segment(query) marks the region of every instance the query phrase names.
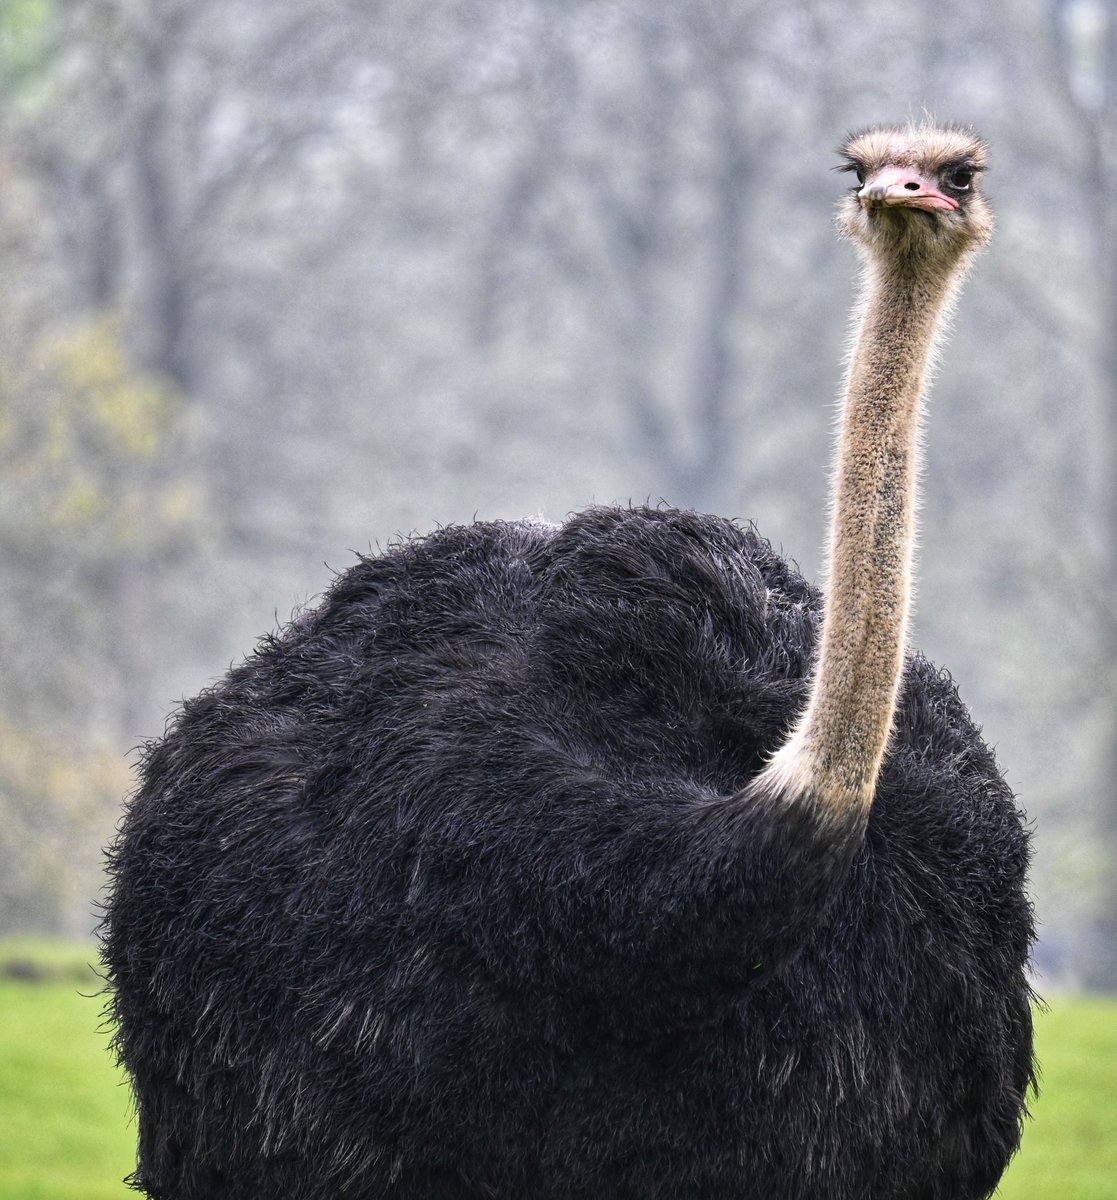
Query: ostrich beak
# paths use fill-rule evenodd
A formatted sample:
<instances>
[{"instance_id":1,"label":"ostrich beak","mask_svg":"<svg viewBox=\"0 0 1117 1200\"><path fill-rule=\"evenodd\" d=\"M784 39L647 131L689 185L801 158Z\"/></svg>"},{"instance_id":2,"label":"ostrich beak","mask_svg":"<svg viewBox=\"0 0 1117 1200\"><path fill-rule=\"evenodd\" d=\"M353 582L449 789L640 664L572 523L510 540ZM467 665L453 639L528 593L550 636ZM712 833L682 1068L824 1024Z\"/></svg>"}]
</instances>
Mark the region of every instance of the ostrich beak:
<instances>
[{"instance_id":1,"label":"ostrich beak","mask_svg":"<svg viewBox=\"0 0 1117 1200\"><path fill-rule=\"evenodd\" d=\"M885 167L868 179L858 193L861 206L866 209L877 207L906 206L931 211L953 211L959 208L958 202L939 191L922 175L909 168Z\"/></svg>"}]
</instances>

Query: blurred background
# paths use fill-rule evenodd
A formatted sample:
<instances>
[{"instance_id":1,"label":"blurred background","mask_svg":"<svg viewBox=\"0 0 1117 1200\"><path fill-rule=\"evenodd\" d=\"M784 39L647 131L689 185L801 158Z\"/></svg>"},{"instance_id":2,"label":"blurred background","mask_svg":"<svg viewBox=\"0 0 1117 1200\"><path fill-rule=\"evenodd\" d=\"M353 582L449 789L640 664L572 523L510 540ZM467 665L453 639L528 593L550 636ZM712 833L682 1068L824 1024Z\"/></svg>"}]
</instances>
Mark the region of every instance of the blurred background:
<instances>
[{"instance_id":1,"label":"blurred background","mask_svg":"<svg viewBox=\"0 0 1117 1200\"><path fill-rule=\"evenodd\" d=\"M831 210L848 180L829 171L849 129L925 114L973 124L991 140L999 234L962 301L930 409L916 642L955 676L1036 828L1034 882L1045 985L1117 990L1117 634L1114 437L1117 390L1117 15L1108 0L1021 0L1010 6L964 0L675 0L0 0L0 932L89 936L96 922L102 847L112 836L138 747L159 733L178 700L206 686L363 552L440 523L539 514L553 520L590 503L666 501L750 520L812 577L820 566L829 443L855 273L853 252L833 236Z\"/></svg>"}]
</instances>

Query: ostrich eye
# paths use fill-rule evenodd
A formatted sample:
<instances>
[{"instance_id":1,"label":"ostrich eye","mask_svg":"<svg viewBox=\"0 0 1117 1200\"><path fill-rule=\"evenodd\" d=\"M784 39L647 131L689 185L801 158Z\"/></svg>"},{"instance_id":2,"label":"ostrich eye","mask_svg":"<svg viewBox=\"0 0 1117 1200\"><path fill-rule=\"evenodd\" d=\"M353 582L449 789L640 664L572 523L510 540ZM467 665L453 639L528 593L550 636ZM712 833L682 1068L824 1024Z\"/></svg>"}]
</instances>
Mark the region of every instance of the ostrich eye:
<instances>
[{"instance_id":1,"label":"ostrich eye","mask_svg":"<svg viewBox=\"0 0 1117 1200\"><path fill-rule=\"evenodd\" d=\"M944 182L953 189L959 191L964 191L969 189L972 183L974 175L973 169L966 167L959 167L947 173Z\"/></svg>"}]
</instances>

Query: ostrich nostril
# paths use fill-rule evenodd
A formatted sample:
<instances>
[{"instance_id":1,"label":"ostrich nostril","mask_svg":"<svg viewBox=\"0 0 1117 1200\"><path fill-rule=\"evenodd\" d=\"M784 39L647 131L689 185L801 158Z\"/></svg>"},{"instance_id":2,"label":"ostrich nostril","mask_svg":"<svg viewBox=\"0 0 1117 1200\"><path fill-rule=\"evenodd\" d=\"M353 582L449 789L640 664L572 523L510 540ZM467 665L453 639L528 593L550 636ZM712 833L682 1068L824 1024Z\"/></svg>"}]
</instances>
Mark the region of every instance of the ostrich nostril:
<instances>
[{"instance_id":1,"label":"ostrich nostril","mask_svg":"<svg viewBox=\"0 0 1117 1200\"><path fill-rule=\"evenodd\" d=\"M916 191L920 190L920 184L916 181L912 180L904 183L904 189L911 191Z\"/></svg>"}]
</instances>

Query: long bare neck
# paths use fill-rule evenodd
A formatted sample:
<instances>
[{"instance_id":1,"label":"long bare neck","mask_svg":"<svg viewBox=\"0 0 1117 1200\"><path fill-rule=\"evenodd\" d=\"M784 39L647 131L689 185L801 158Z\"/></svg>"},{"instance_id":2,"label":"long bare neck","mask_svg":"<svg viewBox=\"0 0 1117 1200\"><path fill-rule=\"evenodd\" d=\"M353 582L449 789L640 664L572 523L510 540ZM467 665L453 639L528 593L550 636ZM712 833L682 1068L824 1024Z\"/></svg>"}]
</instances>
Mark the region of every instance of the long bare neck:
<instances>
[{"instance_id":1,"label":"long bare neck","mask_svg":"<svg viewBox=\"0 0 1117 1200\"><path fill-rule=\"evenodd\" d=\"M870 260L865 279L865 294L844 404L831 512L828 589L821 639L808 705L787 740L755 783L759 789L804 797L840 818L863 815L872 801L891 730L903 668L910 603L922 400L935 342L961 271L953 270L922 275L892 263Z\"/></svg>"}]
</instances>

